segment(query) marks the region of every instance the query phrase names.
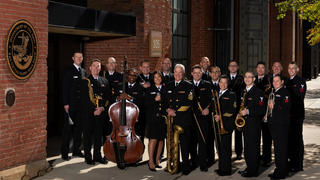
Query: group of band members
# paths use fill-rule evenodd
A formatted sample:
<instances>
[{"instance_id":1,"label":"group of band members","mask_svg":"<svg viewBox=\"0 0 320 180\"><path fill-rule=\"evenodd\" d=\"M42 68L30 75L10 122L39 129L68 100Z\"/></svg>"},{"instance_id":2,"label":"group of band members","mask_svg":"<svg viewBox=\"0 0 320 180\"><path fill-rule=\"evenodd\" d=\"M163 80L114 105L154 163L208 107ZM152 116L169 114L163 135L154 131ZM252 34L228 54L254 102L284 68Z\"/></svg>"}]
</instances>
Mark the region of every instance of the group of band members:
<instances>
[{"instance_id":1,"label":"group of band members","mask_svg":"<svg viewBox=\"0 0 320 180\"><path fill-rule=\"evenodd\" d=\"M140 111L138 121L135 125L136 132L142 141L146 136L149 140L148 145L148 153L149 157L148 166L151 171L156 171L160 166L167 126L165 121L167 117L173 117L173 124L182 127L183 132L179 137L179 141L182 159L181 168L182 174L187 175L195 168L199 166L201 171L206 172L210 166L215 163L215 148L217 152L219 161L218 168L215 172L221 176L232 175L232 135L235 131L235 160L242 159L242 150L247 167L239 173L244 177L254 177L259 175L259 169L261 165L267 167L271 166L271 148L273 140L275 159L275 171L268 176L272 179L283 179L291 172L303 171L303 161L304 147L302 133L302 126L304 118L304 99L306 91L306 82L296 74L300 71L296 62L289 63L288 70L289 79L282 75L282 66L280 62L274 62L272 66L272 74L267 74L264 62L258 62L256 66L256 75L252 72L246 72L243 76L239 74L239 67L237 61L230 61L228 67L228 74L222 75L219 66L210 66L210 61L207 57L203 57L198 64L192 67L190 80L186 79L185 68L182 64L176 64L171 74L172 63L168 57L161 60L161 71L150 73L150 62L146 59L139 64L141 74L134 68L126 69L126 92L122 91L121 84L123 74L116 71L117 62L115 58L109 57L105 66L105 71L101 72L102 65L100 60L94 58L90 63L88 74L82 67L83 55L79 52L75 52L72 58L74 64L65 71L63 82L63 100L66 117L62 136L61 151L62 159L69 160L69 142L72 135L73 141L73 156L84 157L86 163L92 165L98 162L103 164L107 163L107 159L101 155L100 149L112 128L112 124L108 120L108 107L119 99L127 98L138 106ZM237 127L235 121L240 118L244 118L245 123L243 127ZM92 100L90 93L98 95L100 99L97 103ZM84 154L80 150L82 136L83 134ZM91 155L91 146L95 147ZM262 155L260 148L262 141Z\"/></svg>"}]
</instances>

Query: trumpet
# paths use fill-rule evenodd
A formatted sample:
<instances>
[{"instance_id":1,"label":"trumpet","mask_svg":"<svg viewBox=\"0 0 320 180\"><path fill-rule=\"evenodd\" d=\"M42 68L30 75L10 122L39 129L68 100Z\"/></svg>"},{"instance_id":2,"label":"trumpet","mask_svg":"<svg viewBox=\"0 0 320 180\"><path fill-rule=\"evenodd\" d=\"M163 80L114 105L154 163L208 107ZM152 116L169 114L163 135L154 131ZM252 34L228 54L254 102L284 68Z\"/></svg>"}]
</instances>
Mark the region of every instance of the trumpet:
<instances>
[{"instance_id":1,"label":"trumpet","mask_svg":"<svg viewBox=\"0 0 320 180\"><path fill-rule=\"evenodd\" d=\"M266 122L264 123L268 122L268 117L272 117L272 109L268 108L270 107L268 106L266 112L266 113L263 119L263 122ZM268 104L272 101L274 102L275 98L274 92L274 88L272 88L271 92L268 97Z\"/></svg>"},{"instance_id":2,"label":"trumpet","mask_svg":"<svg viewBox=\"0 0 320 180\"><path fill-rule=\"evenodd\" d=\"M220 128L218 128L219 133L220 135L222 134L226 134L229 132L227 131L226 131L224 127L222 118L220 105L219 101L219 97L217 91L215 91L215 93L213 95L213 99L215 107L215 114L218 115L219 115L220 124Z\"/></svg>"},{"instance_id":3,"label":"trumpet","mask_svg":"<svg viewBox=\"0 0 320 180\"><path fill-rule=\"evenodd\" d=\"M241 111L245 109L244 103L245 101L246 95L246 91L244 91L243 95L242 99L243 98L240 105L240 109L238 114L235 120L235 124L237 128L237 130L239 130L240 131L242 127L244 127L246 122L245 121L244 117L242 116Z\"/></svg>"}]
</instances>

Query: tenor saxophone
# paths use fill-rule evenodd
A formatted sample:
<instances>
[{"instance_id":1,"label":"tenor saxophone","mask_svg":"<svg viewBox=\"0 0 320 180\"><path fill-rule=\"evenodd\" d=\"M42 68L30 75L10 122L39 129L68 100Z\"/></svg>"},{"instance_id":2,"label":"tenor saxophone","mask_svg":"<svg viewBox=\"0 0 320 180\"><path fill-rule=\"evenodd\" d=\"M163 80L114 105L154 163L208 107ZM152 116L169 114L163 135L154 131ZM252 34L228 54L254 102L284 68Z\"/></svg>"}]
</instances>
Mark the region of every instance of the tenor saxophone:
<instances>
[{"instance_id":1,"label":"tenor saxophone","mask_svg":"<svg viewBox=\"0 0 320 180\"><path fill-rule=\"evenodd\" d=\"M166 118L167 130L167 137L166 141L167 153L167 169L170 174L174 174L178 172L179 156L179 137L184 131L182 127L177 125L173 125L173 117L171 116L164 116L165 120Z\"/></svg>"}]
</instances>

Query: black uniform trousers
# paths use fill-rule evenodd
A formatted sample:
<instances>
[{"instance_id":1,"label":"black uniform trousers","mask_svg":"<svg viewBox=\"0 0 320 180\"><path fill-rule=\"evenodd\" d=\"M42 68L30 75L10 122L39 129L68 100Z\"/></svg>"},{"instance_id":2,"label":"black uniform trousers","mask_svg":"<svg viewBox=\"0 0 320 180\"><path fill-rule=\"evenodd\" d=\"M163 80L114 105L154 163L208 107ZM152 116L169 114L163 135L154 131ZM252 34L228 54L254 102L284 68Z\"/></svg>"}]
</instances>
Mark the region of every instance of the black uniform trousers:
<instances>
[{"instance_id":1,"label":"black uniform trousers","mask_svg":"<svg viewBox=\"0 0 320 180\"><path fill-rule=\"evenodd\" d=\"M65 119L62 135L61 146L61 155L65 157L68 156L69 150L69 144L71 136L72 136L73 140L73 154L77 154L81 153L80 147L81 143L82 128L81 125L81 114L79 110L75 110L69 109L69 114L74 124L72 125L69 124L69 121L67 117Z\"/></svg>"},{"instance_id":2,"label":"black uniform trousers","mask_svg":"<svg viewBox=\"0 0 320 180\"><path fill-rule=\"evenodd\" d=\"M209 115L205 116L199 115L201 116L197 116L197 119L202 132L205 139L205 143L204 141L201 134L196 122L194 124L195 133L192 134L196 134L196 144L193 144L192 143L192 148L196 147L196 145L197 143L198 145L198 151L197 156L200 167L206 167L208 163L208 152L209 154L208 149L207 143L211 140L209 140L209 122L211 118L211 116ZM194 162L193 159L192 161Z\"/></svg>"},{"instance_id":3,"label":"black uniform trousers","mask_svg":"<svg viewBox=\"0 0 320 180\"><path fill-rule=\"evenodd\" d=\"M231 174L232 166L231 168L232 144L232 133L227 133L229 134L222 134L221 137L221 143L219 143L219 162L218 166L220 171L225 172L223 173Z\"/></svg>"},{"instance_id":4,"label":"black uniform trousers","mask_svg":"<svg viewBox=\"0 0 320 180\"><path fill-rule=\"evenodd\" d=\"M255 126L249 127L247 124L245 128L244 126L244 132L243 130L244 136L244 155L247 166L248 175L249 174L253 174L253 175L258 173L259 163L260 150L260 146L261 128L259 127L260 123L255 123Z\"/></svg>"},{"instance_id":5,"label":"black uniform trousers","mask_svg":"<svg viewBox=\"0 0 320 180\"><path fill-rule=\"evenodd\" d=\"M261 159L264 163L268 163L272 161L271 160L272 138L270 132L269 127L267 122L263 122L261 123L262 137L262 155Z\"/></svg>"},{"instance_id":6,"label":"black uniform trousers","mask_svg":"<svg viewBox=\"0 0 320 180\"><path fill-rule=\"evenodd\" d=\"M83 120L83 127L84 145L85 159L88 160L92 160L91 147L94 146L93 157L94 160L98 160L102 158L101 155L102 137L103 121L105 120L102 116L106 114L104 113L103 113L99 116L90 116L89 119Z\"/></svg>"},{"instance_id":7,"label":"black uniform trousers","mask_svg":"<svg viewBox=\"0 0 320 180\"><path fill-rule=\"evenodd\" d=\"M289 147L288 151L289 163L289 167L294 169L301 170L303 169L304 149L303 134L302 135L303 127L303 119L305 118L290 118L289 135Z\"/></svg>"},{"instance_id":8,"label":"black uniform trousers","mask_svg":"<svg viewBox=\"0 0 320 180\"><path fill-rule=\"evenodd\" d=\"M273 174L278 177L283 177L287 176L288 172L288 138L289 124L285 124L269 123L269 127L274 144L274 149L275 159L276 169L275 169Z\"/></svg>"},{"instance_id":9,"label":"black uniform trousers","mask_svg":"<svg viewBox=\"0 0 320 180\"><path fill-rule=\"evenodd\" d=\"M241 156L243 149L243 132L241 129L240 131L236 129L235 132L235 151L237 156Z\"/></svg>"}]
</instances>

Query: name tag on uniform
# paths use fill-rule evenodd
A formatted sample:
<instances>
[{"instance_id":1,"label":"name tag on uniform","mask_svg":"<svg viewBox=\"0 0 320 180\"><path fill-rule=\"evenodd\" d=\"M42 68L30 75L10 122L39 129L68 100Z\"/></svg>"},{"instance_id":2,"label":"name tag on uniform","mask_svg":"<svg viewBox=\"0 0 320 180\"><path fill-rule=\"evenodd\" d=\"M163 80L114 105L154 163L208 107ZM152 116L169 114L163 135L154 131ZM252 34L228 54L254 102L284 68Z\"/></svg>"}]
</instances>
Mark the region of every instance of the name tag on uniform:
<instances>
[{"instance_id":1,"label":"name tag on uniform","mask_svg":"<svg viewBox=\"0 0 320 180\"><path fill-rule=\"evenodd\" d=\"M156 94L156 92L150 92L150 94Z\"/></svg>"},{"instance_id":2,"label":"name tag on uniform","mask_svg":"<svg viewBox=\"0 0 320 180\"><path fill-rule=\"evenodd\" d=\"M186 92L184 91L178 91L179 94L184 94Z\"/></svg>"},{"instance_id":3,"label":"name tag on uniform","mask_svg":"<svg viewBox=\"0 0 320 180\"><path fill-rule=\"evenodd\" d=\"M78 76L73 76L74 79L78 78Z\"/></svg>"},{"instance_id":4,"label":"name tag on uniform","mask_svg":"<svg viewBox=\"0 0 320 180\"><path fill-rule=\"evenodd\" d=\"M172 91L168 91L167 93L172 93Z\"/></svg>"}]
</instances>

